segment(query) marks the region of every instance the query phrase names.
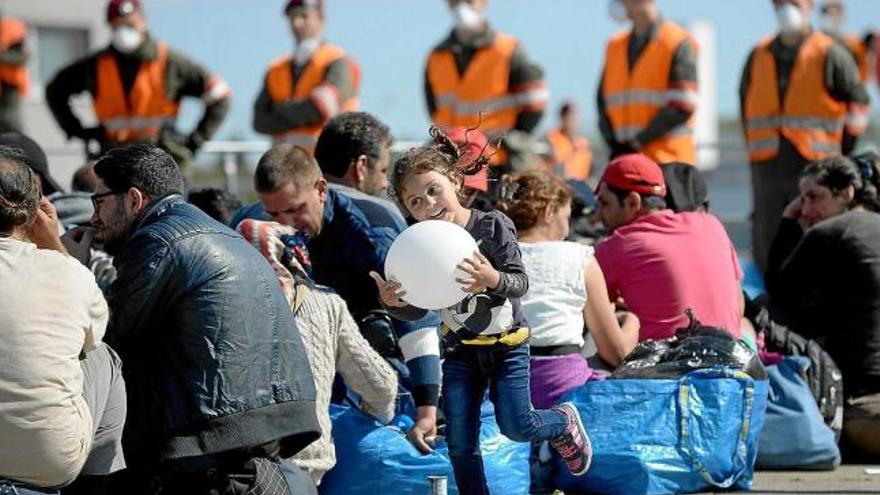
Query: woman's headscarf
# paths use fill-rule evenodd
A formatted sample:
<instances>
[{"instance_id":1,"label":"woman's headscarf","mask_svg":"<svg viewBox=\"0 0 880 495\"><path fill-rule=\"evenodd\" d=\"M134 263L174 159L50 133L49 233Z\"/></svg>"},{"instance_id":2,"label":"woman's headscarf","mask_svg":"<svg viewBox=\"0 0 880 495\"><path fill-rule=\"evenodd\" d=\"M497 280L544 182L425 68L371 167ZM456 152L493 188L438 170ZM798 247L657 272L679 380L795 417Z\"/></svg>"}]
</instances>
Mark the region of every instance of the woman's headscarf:
<instances>
[{"instance_id":1,"label":"woman's headscarf","mask_svg":"<svg viewBox=\"0 0 880 495\"><path fill-rule=\"evenodd\" d=\"M304 232L275 222L246 219L235 228L250 244L256 248L271 265L284 294L294 312L299 308L309 290L315 287L310 277L311 271L311 264L306 246L307 237Z\"/></svg>"}]
</instances>

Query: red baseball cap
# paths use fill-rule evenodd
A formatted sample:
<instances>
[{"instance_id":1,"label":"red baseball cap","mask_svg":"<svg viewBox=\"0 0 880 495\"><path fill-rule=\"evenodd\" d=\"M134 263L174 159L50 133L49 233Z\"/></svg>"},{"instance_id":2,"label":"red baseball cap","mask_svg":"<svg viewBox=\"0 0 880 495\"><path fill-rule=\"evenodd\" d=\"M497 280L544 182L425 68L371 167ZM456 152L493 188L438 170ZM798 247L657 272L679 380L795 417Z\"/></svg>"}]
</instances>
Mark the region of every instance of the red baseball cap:
<instances>
[{"instance_id":1,"label":"red baseball cap","mask_svg":"<svg viewBox=\"0 0 880 495\"><path fill-rule=\"evenodd\" d=\"M110 0L107 7L107 22L111 23L116 19L130 14L142 8L140 0Z\"/></svg>"},{"instance_id":2,"label":"red baseball cap","mask_svg":"<svg viewBox=\"0 0 880 495\"><path fill-rule=\"evenodd\" d=\"M602 176L600 183L604 182L611 186L624 190L637 192L643 194L665 197L666 193L666 187L663 173L659 165L650 158L642 154L627 154L614 159L606 168Z\"/></svg>"},{"instance_id":3,"label":"red baseball cap","mask_svg":"<svg viewBox=\"0 0 880 495\"><path fill-rule=\"evenodd\" d=\"M323 0L289 0L286 5L284 12L285 15L289 14L290 10L295 8L304 7L312 7L318 9L319 11L323 11Z\"/></svg>"},{"instance_id":4,"label":"red baseball cap","mask_svg":"<svg viewBox=\"0 0 880 495\"><path fill-rule=\"evenodd\" d=\"M446 130L446 135L459 147L460 158L456 166L463 167L468 166L475 162L481 155L489 156L494 152L494 148L488 144L488 139L480 130L469 130L463 127L454 127ZM480 171L473 175L466 175L464 181L464 186L484 192L488 191L488 165L483 167Z\"/></svg>"}]
</instances>

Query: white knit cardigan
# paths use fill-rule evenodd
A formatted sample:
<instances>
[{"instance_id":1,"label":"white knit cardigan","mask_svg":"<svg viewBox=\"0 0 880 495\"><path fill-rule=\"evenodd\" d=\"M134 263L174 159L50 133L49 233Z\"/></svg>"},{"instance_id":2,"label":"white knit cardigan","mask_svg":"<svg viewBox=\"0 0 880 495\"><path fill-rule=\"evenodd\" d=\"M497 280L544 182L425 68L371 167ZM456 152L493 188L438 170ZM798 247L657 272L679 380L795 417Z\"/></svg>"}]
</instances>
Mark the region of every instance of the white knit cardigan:
<instances>
[{"instance_id":1,"label":"white knit cardigan","mask_svg":"<svg viewBox=\"0 0 880 495\"><path fill-rule=\"evenodd\" d=\"M310 290L295 314L298 328L303 340L314 377L317 395L316 405L318 418L322 433L321 437L295 456L293 460L297 465L308 472L317 485L325 473L334 467L336 459L329 415L329 407L334 377L337 371L345 381L346 385L362 397L364 410L386 423L392 419L398 384L397 376L389 364L364 339L350 314L344 301L337 295L316 289Z\"/></svg>"}]
</instances>

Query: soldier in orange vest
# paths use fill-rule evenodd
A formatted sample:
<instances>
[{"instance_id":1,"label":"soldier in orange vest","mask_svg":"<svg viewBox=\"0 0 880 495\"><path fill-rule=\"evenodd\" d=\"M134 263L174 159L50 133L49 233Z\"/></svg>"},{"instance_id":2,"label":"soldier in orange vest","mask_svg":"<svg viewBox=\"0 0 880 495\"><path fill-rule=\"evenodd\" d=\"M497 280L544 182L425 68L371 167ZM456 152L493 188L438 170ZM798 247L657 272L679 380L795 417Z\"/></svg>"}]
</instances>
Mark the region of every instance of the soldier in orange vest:
<instances>
[{"instance_id":1,"label":"soldier in orange vest","mask_svg":"<svg viewBox=\"0 0 880 495\"><path fill-rule=\"evenodd\" d=\"M21 99L29 92L30 82L26 65L28 58L28 52L25 43L27 35L27 25L21 21L7 16L0 16L0 125L4 131L22 131L20 108Z\"/></svg>"},{"instance_id":2,"label":"soldier in orange vest","mask_svg":"<svg viewBox=\"0 0 880 495\"><path fill-rule=\"evenodd\" d=\"M257 132L271 135L275 143L292 143L312 151L323 126L329 119L342 112L356 110L358 106L357 94L360 86L360 71L356 62L339 47L321 40L324 23L323 0L289 0L286 5L284 12L288 19L296 42L293 53L279 58L271 63L266 73L263 87L254 104L253 127Z\"/></svg>"},{"instance_id":3,"label":"soldier in orange vest","mask_svg":"<svg viewBox=\"0 0 880 495\"><path fill-rule=\"evenodd\" d=\"M632 22L632 29L615 34L609 41L606 48L605 63L597 97L600 131L610 149L612 158L624 154L638 152L646 155L659 164L674 162L695 164L696 158L693 131L697 99L696 44L687 31L677 24L663 19L654 0L614 0L612 12L618 11Z\"/></svg>"},{"instance_id":4,"label":"soldier in orange vest","mask_svg":"<svg viewBox=\"0 0 880 495\"><path fill-rule=\"evenodd\" d=\"M787 204L799 197L798 178L804 166L811 161L851 152L857 137L863 133L868 123L868 96L852 56L831 37L811 28L810 17L813 7L812 0L772 0L780 31L774 36L765 38L753 49L743 70L740 88L741 114L751 168L753 205L752 248L755 263L764 270L769 248Z\"/></svg>"},{"instance_id":5,"label":"soldier in orange vest","mask_svg":"<svg viewBox=\"0 0 880 495\"><path fill-rule=\"evenodd\" d=\"M47 103L59 125L69 137L98 143L100 153L110 148L135 143L154 143L171 154L181 166L185 166L197 149L214 134L228 111L230 90L224 81L187 57L171 49L164 43L153 39L148 33L146 18L139 0L111 0L107 7L107 21L113 31L109 46L60 70L46 87ZM180 134L175 127L180 101L184 97L200 98L205 104L205 112L195 129L187 135ZM91 94L98 126L86 128L71 110L70 97L84 92Z\"/></svg>"},{"instance_id":6,"label":"soldier in orange vest","mask_svg":"<svg viewBox=\"0 0 880 495\"><path fill-rule=\"evenodd\" d=\"M529 134L536 128L543 114L548 98L542 68L528 57L517 38L493 30L484 17L489 0L446 0L454 18L454 26L450 34L432 49L428 57L424 80L424 88L428 111L432 122L444 128L460 127L473 128L477 126L494 143L511 130ZM506 162L505 153L495 155L492 165Z\"/></svg>"},{"instance_id":7,"label":"soldier in orange vest","mask_svg":"<svg viewBox=\"0 0 880 495\"><path fill-rule=\"evenodd\" d=\"M873 50L872 34L860 39L857 35L843 33L842 29L845 16L845 8L842 0L826 0L821 3L820 10L820 26L824 33L834 38L848 49L854 58L858 67L862 83L866 84L870 76L870 68L869 59Z\"/></svg>"},{"instance_id":8,"label":"soldier in orange vest","mask_svg":"<svg viewBox=\"0 0 880 495\"><path fill-rule=\"evenodd\" d=\"M589 177L593 156L588 139L579 133L580 112L573 102L566 102L559 108L560 126L549 131L545 138L549 148L549 152L545 158L550 168L550 172L565 179L584 181Z\"/></svg>"}]
</instances>

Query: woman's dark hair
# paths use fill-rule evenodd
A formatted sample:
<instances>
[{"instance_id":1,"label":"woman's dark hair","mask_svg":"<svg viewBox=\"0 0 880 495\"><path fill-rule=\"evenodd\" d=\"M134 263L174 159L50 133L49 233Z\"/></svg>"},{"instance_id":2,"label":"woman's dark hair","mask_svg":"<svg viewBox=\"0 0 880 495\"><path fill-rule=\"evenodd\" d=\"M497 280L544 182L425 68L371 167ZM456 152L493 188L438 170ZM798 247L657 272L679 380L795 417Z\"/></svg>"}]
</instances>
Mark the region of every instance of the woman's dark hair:
<instances>
[{"instance_id":1,"label":"woman's dark hair","mask_svg":"<svg viewBox=\"0 0 880 495\"><path fill-rule=\"evenodd\" d=\"M563 180L543 171L536 170L513 175L507 175L502 178L501 198L497 204L498 208L514 221L516 229L520 232L535 227L546 208L550 207L552 212L572 201L572 193L570 187Z\"/></svg>"},{"instance_id":2,"label":"woman's dark hair","mask_svg":"<svg viewBox=\"0 0 880 495\"><path fill-rule=\"evenodd\" d=\"M39 177L27 164L27 156L19 149L0 145L0 232L8 232L17 227L22 226L29 227L34 219L38 208L41 195L41 186Z\"/></svg>"},{"instance_id":3,"label":"woman's dark hair","mask_svg":"<svg viewBox=\"0 0 880 495\"><path fill-rule=\"evenodd\" d=\"M482 152L470 163L459 163L462 157L462 153L466 146L459 146L438 127L432 126L429 131L431 138L430 142L422 146L410 150L395 161L390 176L390 195L395 198L402 204L403 188L403 182L407 177L432 171L442 174L455 184L460 186L463 182L464 176L469 176L477 173L488 164L489 157Z\"/></svg>"},{"instance_id":4,"label":"woman's dark hair","mask_svg":"<svg viewBox=\"0 0 880 495\"><path fill-rule=\"evenodd\" d=\"M848 187L852 186L854 190L854 196L849 206L861 206L872 211L880 211L880 202L878 202L878 187L880 187L880 155L873 151L853 156L852 158L840 156L823 159L809 163L802 173L800 177L810 177L818 184L827 188L836 196L842 194Z\"/></svg>"}]
</instances>

